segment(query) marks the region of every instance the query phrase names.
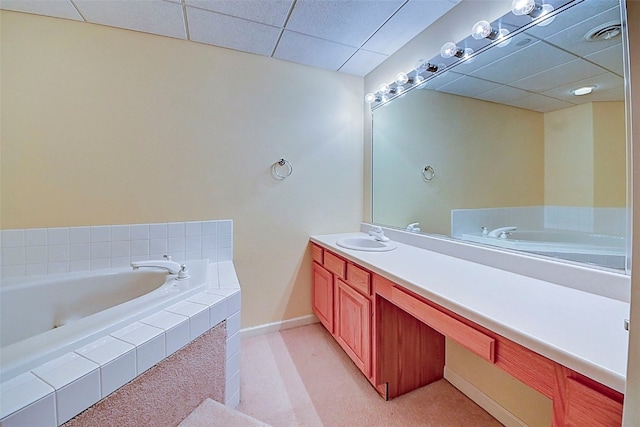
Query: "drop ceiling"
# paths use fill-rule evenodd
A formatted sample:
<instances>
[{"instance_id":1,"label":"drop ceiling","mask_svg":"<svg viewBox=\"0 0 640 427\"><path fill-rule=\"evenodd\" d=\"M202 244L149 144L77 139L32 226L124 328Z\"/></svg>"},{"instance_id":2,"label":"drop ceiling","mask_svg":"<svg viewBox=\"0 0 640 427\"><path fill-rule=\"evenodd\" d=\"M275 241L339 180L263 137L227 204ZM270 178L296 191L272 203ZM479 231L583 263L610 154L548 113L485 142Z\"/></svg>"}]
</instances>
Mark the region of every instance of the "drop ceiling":
<instances>
[{"instance_id":1,"label":"drop ceiling","mask_svg":"<svg viewBox=\"0 0 640 427\"><path fill-rule=\"evenodd\" d=\"M213 45L275 58L320 68L362 76L366 75L397 50L456 5L461 0L45 0L0 0L0 9L23 12L110 26Z\"/></svg>"}]
</instances>

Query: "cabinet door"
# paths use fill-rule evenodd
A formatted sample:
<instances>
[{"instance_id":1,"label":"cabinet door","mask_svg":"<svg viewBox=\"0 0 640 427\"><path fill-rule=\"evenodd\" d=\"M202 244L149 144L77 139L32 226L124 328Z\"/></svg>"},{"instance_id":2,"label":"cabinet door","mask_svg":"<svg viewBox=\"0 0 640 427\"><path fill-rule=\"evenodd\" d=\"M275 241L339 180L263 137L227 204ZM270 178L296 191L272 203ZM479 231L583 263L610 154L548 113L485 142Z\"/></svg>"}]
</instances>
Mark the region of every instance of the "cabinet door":
<instances>
[{"instance_id":1,"label":"cabinet door","mask_svg":"<svg viewBox=\"0 0 640 427\"><path fill-rule=\"evenodd\" d=\"M369 378L371 375L371 304L369 299L356 291L347 284L341 280L336 279L336 318L335 331L334 335L337 341L363 373Z\"/></svg>"},{"instance_id":2,"label":"cabinet door","mask_svg":"<svg viewBox=\"0 0 640 427\"><path fill-rule=\"evenodd\" d=\"M312 306L314 312L324 326L333 334L334 330L334 290L333 275L315 262L313 264L313 297Z\"/></svg>"}]
</instances>

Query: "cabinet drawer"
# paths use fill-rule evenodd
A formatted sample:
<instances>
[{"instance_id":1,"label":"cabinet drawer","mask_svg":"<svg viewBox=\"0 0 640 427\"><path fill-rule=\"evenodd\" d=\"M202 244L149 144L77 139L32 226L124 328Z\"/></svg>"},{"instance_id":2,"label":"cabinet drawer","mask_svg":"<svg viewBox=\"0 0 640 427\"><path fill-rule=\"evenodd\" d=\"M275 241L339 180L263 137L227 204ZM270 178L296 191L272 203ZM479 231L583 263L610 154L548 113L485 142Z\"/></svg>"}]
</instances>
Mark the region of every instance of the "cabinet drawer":
<instances>
[{"instance_id":1,"label":"cabinet drawer","mask_svg":"<svg viewBox=\"0 0 640 427\"><path fill-rule=\"evenodd\" d=\"M323 249L319 246L312 244L312 258L313 260L321 265L323 264Z\"/></svg>"},{"instance_id":2,"label":"cabinet drawer","mask_svg":"<svg viewBox=\"0 0 640 427\"><path fill-rule=\"evenodd\" d=\"M346 262L342 259L327 251L324 251L324 260L323 264L326 268L328 270L340 278L345 279Z\"/></svg>"},{"instance_id":3,"label":"cabinet drawer","mask_svg":"<svg viewBox=\"0 0 640 427\"><path fill-rule=\"evenodd\" d=\"M586 427L590 426L607 427L620 426L622 423L622 404L572 378L567 378L567 408L565 425L573 427Z\"/></svg>"},{"instance_id":4,"label":"cabinet drawer","mask_svg":"<svg viewBox=\"0 0 640 427\"><path fill-rule=\"evenodd\" d=\"M391 300L394 304L440 333L452 339L484 359L492 363L495 363L495 340L481 332L457 320L395 287L391 289Z\"/></svg>"},{"instance_id":5,"label":"cabinet drawer","mask_svg":"<svg viewBox=\"0 0 640 427\"><path fill-rule=\"evenodd\" d=\"M369 272L353 264L348 263L346 267L346 279L349 285L350 285L357 290L366 295L370 295L371 289L370 280L371 276Z\"/></svg>"}]
</instances>

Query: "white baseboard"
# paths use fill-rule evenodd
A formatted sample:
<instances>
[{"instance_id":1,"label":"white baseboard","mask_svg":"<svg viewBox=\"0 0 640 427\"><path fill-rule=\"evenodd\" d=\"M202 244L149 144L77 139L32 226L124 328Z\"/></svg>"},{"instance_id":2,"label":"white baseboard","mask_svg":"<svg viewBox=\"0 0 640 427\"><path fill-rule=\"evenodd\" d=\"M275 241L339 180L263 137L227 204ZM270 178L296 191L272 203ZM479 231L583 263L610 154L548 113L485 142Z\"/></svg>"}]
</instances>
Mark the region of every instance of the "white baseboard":
<instances>
[{"instance_id":1,"label":"white baseboard","mask_svg":"<svg viewBox=\"0 0 640 427\"><path fill-rule=\"evenodd\" d=\"M260 325L243 329L240 330L241 338L245 338L269 333L281 331L307 325L319 322L319 319L313 314L304 316L296 318Z\"/></svg>"},{"instance_id":2,"label":"white baseboard","mask_svg":"<svg viewBox=\"0 0 640 427\"><path fill-rule=\"evenodd\" d=\"M510 427L527 427L527 424L508 411L502 406L483 392L470 383L457 373L449 369L445 365L444 378L464 394L485 410L505 426Z\"/></svg>"}]
</instances>

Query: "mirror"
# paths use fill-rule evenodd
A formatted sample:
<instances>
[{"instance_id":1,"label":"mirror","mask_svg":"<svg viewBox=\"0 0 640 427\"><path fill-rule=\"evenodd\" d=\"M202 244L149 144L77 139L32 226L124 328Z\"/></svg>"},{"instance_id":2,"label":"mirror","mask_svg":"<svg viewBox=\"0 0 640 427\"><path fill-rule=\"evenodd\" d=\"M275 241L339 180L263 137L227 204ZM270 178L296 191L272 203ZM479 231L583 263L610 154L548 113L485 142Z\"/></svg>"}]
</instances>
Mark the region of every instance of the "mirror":
<instances>
[{"instance_id":1,"label":"mirror","mask_svg":"<svg viewBox=\"0 0 640 427\"><path fill-rule=\"evenodd\" d=\"M534 25L529 17L510 14L491 24L495 28L508 28L513 35L505 42L486 42L471 59L446 64L440 56L429 60L440 69L422 84L387 102L373 105L372 223L418 232L442 235L470 242L621 270L626 268L627 210L627 170L623 59L620 7L617 0L563 1L549 25ZM580 87L591 87L592 93L580 95L571 92ZM456 45L466 47L479 42L470 37Z\"/></svg>"}]
</instances>

